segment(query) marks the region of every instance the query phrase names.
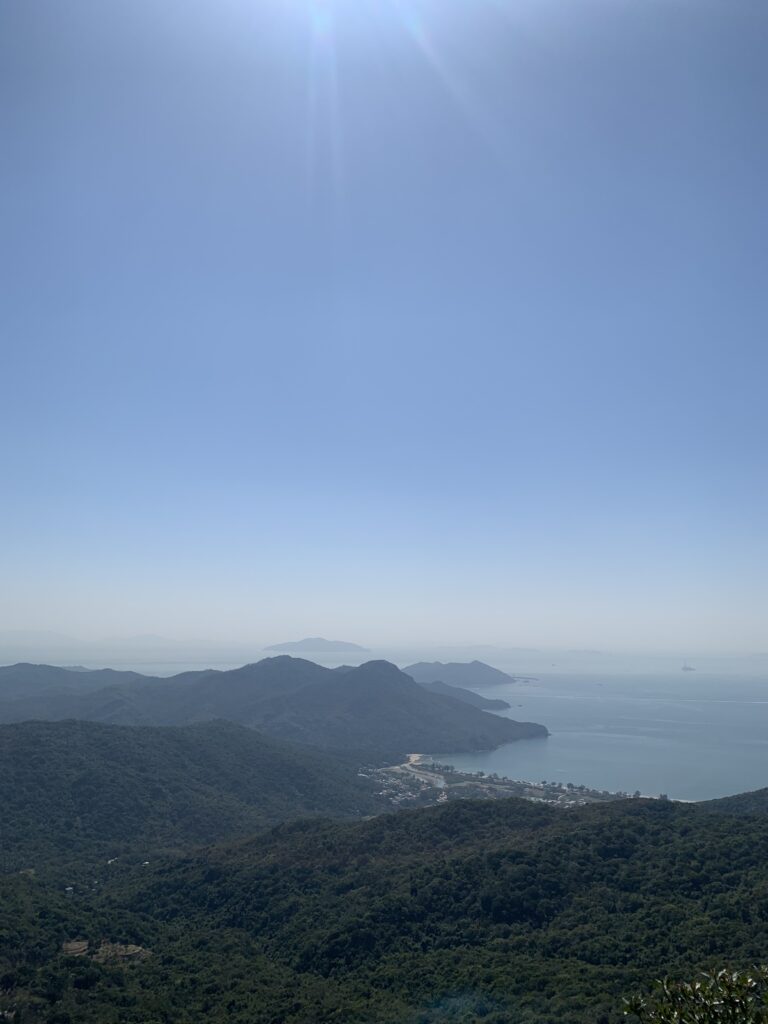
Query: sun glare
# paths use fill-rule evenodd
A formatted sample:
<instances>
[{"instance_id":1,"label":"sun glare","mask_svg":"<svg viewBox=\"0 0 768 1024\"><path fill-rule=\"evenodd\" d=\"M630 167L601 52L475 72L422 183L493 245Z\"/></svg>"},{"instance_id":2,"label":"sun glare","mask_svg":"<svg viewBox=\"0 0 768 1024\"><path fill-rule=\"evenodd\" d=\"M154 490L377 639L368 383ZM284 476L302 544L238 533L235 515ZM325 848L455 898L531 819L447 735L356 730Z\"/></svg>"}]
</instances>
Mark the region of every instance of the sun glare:
<instances>
[{"instance_id":1,"label":"sun glare","mask_svg":"<svg viewBox=\"0 0 768 1024\"><path fill-rule=\"evenodd\" d=\"M344 188L343 89L343 52L360 35L350 32L350 21L357 27L362 23L366 46L375 45L375 32L382 29L400 36L414 49L466 126L497 159L509 160L510 150L506 130L482 103L454 57L439 43L441 11L438 5L405 0L364 0L361 4L350 0L306 0L305 11L309 29L306 149L307 178L310 195L316 194L324 177L329 176L336 201L342 201Z\"/></svg>"}]
</instances>

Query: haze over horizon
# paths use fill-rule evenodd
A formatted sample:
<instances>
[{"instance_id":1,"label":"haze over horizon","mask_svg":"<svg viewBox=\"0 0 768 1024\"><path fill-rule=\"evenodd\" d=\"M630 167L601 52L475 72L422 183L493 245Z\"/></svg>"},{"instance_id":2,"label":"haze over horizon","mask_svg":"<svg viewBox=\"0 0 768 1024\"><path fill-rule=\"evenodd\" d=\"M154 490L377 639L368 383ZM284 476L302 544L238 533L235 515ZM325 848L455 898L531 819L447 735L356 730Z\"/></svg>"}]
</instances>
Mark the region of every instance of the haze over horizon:
<instances>
[{"instance_id":1,"label":"haze over horizon","mask_svg":"<svg viewBox=\"0 0 768 1024\"><path fill-rule=\"evenodd\" d=\"M73 637L55 632L0 630L0 665L30 663L93 668L115 668L164 677L195 668L229 669L285 655L331 667L344 664L353 665L385 660L403 667L414 662L481 662L524 677L579 674L632 676L644 674L678 676L681 665L692 662L699 679L708 673L724 673L730 677L750 675L760 679L768 670L768 652L723 650L701 646L695 649L674 647L652 650L514 645L510 643L465 643L447 640L386 641L353 649L330 646L307 647L294 641L271 644L262 639L240 637L219 639L197 635L185 638L154 635Z\"/></svg>"},{"instance_id":2,"label":"haze over horizon","mask_svg":"<svg viewBox=\"0 0 768 1024\"><path fill-rule=\"evenodd\" d=\"M3 401L0 405L0 630L51 630L87 639L149 633L205 642L275 642L319 635L375 646L444 643L656 651L765 651L768 618L766 256L768 153L768 16L763 0L632 3L628 0L267 0L263 2L43 0L0 7L2 287Z\"/></svg>"}]
</instances>

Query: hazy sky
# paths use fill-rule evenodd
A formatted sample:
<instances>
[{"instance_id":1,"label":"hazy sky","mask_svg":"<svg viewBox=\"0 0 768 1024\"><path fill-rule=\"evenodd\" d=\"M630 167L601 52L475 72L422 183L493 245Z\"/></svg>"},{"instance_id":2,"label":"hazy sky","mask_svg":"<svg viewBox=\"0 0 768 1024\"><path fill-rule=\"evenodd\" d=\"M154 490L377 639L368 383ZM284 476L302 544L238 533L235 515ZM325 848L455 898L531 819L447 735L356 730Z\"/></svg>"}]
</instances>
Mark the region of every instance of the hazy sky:
<instances>
[{"instance_id":1,"label":"hazy sky","mask_svg":"<svg viewBox=\"0 0 768 1024\"><path fill-rule=\"evenodd\" d=\"M173 636L277 640L318 633L369 643L434 641L752 650L768 647L768 316L768 5L762 0L3 0L0 4L0 323L2 386L0 409L0 628L57 629L86 637L149 631Z\"/></svg>"}]
</instances>

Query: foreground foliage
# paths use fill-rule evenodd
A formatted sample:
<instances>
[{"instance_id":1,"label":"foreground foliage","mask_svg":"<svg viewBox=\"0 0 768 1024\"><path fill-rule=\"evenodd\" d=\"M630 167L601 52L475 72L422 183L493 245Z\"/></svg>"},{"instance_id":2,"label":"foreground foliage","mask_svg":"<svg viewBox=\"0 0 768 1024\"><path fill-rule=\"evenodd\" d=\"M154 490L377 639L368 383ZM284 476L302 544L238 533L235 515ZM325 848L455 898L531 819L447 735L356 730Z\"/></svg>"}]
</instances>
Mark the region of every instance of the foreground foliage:
<instances>
[{"instance_id":1,"label":"foreground foliage","mask_svg":"<svg viewBox=\"0 0 768 1024\"><path fill-rule=\"evenodd\" d=\"M650 997L636 996L626 1000L626 1014L639 1019L642 1024L764 1024L768 1019L768 968L760 967L752 971L736 972L721 970L711 974L703 974L693 982L676 982L666 979L658 983Z\"/></svg>"}]
</instances>

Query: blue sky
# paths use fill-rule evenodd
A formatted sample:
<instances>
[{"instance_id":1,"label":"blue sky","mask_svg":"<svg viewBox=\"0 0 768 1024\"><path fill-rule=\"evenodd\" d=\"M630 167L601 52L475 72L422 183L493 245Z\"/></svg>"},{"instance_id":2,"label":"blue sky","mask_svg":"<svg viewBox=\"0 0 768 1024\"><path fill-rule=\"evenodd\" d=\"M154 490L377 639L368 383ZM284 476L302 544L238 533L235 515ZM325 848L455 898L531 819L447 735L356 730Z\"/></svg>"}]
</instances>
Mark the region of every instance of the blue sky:
<instances>
[{"instance_id":1,"label":"blue sky","mask_svg":"<svg viewBox=\"0 0 768 1024\"><path fill-rule=\"evenodd\" d=\"M768 10L762 0L248 0L5 0L0 6L2 331L0 621L7 629L55 629L88 637L148 631L192 638L272 640L323 633L374 644L418 641L763 651L768 617L767 466Z\"/></svg>"}]
</instances>

